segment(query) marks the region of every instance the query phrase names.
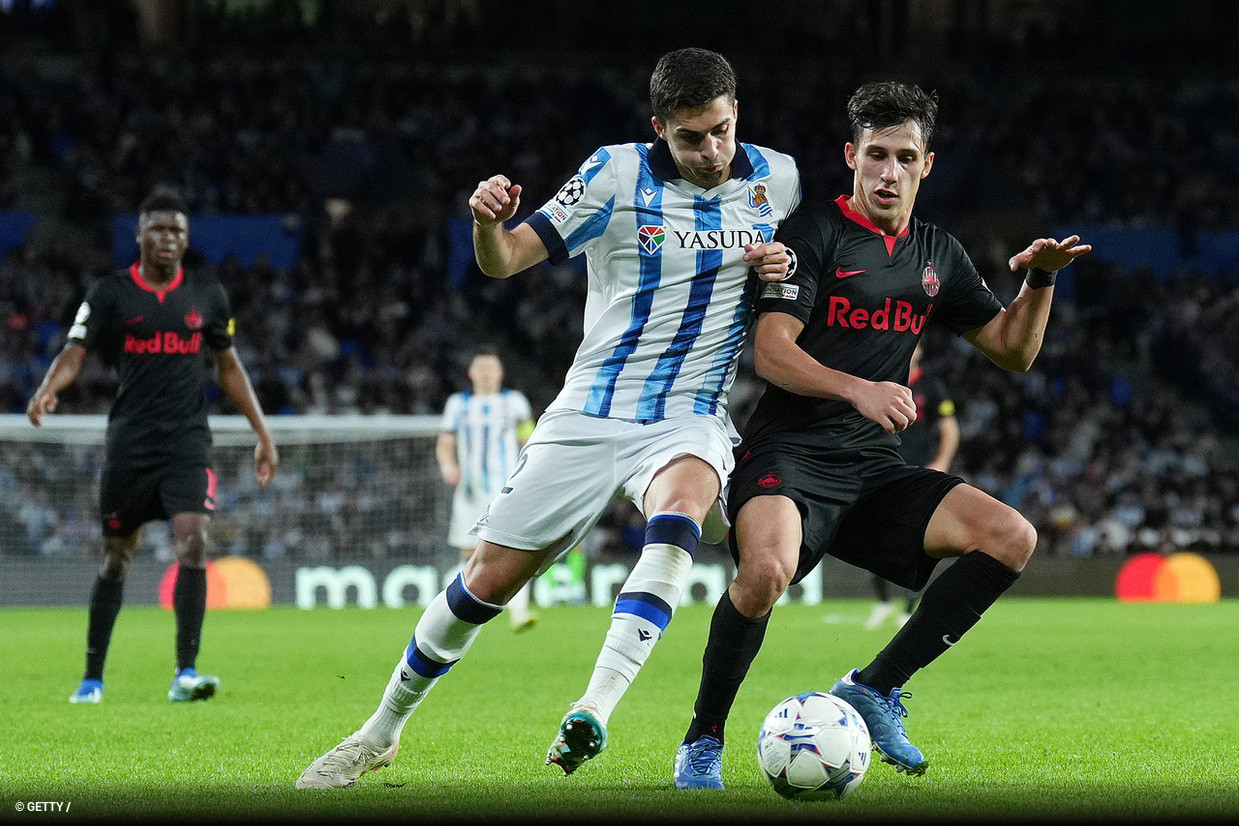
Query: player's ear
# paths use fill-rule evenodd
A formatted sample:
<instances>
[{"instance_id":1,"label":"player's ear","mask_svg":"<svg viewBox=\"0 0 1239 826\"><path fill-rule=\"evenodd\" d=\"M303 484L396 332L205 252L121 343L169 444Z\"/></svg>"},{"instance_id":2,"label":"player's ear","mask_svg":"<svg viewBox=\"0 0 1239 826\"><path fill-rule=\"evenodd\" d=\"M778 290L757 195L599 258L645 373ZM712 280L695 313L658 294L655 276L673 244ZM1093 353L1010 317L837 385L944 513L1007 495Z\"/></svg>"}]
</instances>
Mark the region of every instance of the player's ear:
<instances>
[{"instance_id":1,"label":"player's ear","mask_svg":"<svg viewBox=\"0 0 1239 826\"><path fill-rule=\"evenodd\" d=\"M857 170L857 147L850 141L845 144L844 151L845 161L848 167L853 170Z\"/></svg>"},{"instance_id":2,"label":"player's ear","mask_svg":"<svg viewBox=\"0 0 1239 826\"><path fill-rule=\"evenodd\" d=\"M656 115L651 117L651 123L655 131L658 138L665 139L665 132L666 128L659 117Z\"/></svg>"},{"instance_id":3,"label":"player's ear","mask_svg":"<svg viewBox=\"0 0 1239 826\"><path fill-rule=\"evenodd\" d=\"M934 154L932 151L926 154L924 168L923 169L919 178L924 179L929 173L933 164Z\"/></svg>"}]
</instances>

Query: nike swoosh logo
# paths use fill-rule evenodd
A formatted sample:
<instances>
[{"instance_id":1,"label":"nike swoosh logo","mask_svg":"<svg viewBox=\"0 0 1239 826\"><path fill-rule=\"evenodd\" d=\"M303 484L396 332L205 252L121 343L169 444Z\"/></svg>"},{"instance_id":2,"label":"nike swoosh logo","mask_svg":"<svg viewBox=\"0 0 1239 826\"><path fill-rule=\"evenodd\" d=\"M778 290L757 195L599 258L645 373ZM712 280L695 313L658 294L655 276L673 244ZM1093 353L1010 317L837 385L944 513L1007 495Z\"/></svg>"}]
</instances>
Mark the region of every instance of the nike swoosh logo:
<instances>
[{"instance_id":1,"label":"nike swoosh logo","mask_svg":"<svg viewBox=\"0 0 1239 826\"><path fill-rule=\"evenodd\" d=\"M858 274L865 272L864 269L853 271L844 271L840 268L837 268L836 273L837 278L846 278Z\"/></svg>"},{"instance_id":2,"label":"nike swoosh logo","mask_svg":"<svg viewBox=\"0 0 1239 826\"><path fill-rule=\"evenodd\" d=\"M952 640L949 634L945 634L942 638L944 642L948 646L952 646L958 642L958 639Z\"/></svg>"},{"instance_id":3,"label":"nike swoosh logo","mask_svg":"<svg viewBox=\"0 0 1239 826\"><path fill-rule=\"evenodd\" d=\"M129 326L135 324L143 320L145 316L140 316L124 321L125 326Z\"/></svg>"}]
</instances>

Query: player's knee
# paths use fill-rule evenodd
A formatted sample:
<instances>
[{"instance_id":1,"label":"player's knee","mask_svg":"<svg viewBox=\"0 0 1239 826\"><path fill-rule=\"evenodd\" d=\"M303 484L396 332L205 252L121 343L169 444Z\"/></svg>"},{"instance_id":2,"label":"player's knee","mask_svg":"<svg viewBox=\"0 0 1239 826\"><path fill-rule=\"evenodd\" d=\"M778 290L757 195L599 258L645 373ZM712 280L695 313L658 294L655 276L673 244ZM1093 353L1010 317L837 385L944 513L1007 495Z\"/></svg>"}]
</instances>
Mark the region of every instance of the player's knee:
<instances>
[{"instance_id":1,"label":"player's knee","mask_svg":"<svg viewBox=\"0 0 1239 826\"><path fill-rule=\"evenodd\" d=\"M125 580L137 551L137 535L120 537L106 536L103 543L103 554L99 573L103 578L113 580Z\"/></svg>"},{"instance_id":2,"label":"player's knee","mask_svg":"<svg viewBox=\"0 0 1239 826\"><path fill-rule=\"evenodd\" d=\"M745 557L738 573L736 581L743 594L745 602L753 609L763 608L768 610L787 589L795 573L795 565L778 554L770 552L751 554Z\"/></svg>"},{"instance_id":3,"label":"player's knee","mask_svg":"<svg viewBox=\"0 0 1239 826\"><path fill-rule=\"evenodd\" d=\"M995 520L989 524L991 539L987 544L986 551L1013 570L1021 571L1031 557L1036 548L1038 537L1035 527L1021 515L1012 509L1008 509L1003 517Z\"/></svg>"},{"instance_id":4,"label":"player's knee","mask_svg":"<svg viewBox=\"0 0 1239 826\"><path fill-rule=\"evenodd\" d=\"M100 567L99 574L103 579L117 581L121 581L125 579L130 567L131 561L124 557L105 553Z\"/></svg>"},{"instance_id":5,"label":"player's knee","mask_svg":"<svg viewBox=\"0 0 1239 826\"><path fill-rule=\"evenodd\" d=\"M180 564L192 567L204 567L207 558L208 542L205 530L191 530L183 534L174 537L174 548Z\"/></svg>"}]
</instances>

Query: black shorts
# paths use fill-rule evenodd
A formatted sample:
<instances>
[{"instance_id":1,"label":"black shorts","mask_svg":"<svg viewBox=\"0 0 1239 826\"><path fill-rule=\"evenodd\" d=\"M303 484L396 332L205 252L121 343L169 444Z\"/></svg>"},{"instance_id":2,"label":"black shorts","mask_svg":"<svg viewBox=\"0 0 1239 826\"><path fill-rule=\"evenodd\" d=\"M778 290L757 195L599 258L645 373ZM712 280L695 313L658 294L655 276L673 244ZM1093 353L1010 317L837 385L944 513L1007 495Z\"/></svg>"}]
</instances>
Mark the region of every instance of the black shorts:
<instances>
[{"instance_id":1,"label":"black shorts","mask_svg":"<svg viewBox=\"0 0 1239 826\"><path fill-rule=\"evenodd\" d=\"M727 508L734 521L745 503L759 495L783 495L795 502L801 512L803 537L797 569L792 582L797 583L817 566L826 554L869 571L903 587L918 591L926 585L938 561L924 552L924 535L930 519L945 495L964 480L957 476L905 463L893 449L826 450L808 451L771 444L742 450L742 456L731 476ZM740 564L734 528L728 540L732 558Z\"/></svg>"},{"instance_id":2,"label":"black shorts","mask_svg":"<svg viewBox=\"0 0 1239 826\"><path fill-rule=\"evenodd\" d=\"M131 534L147 521L168 519L179 513L213 513L216 505L217 481L212 469L199 463L174 460L152 465L136 466L105 460L100 477L100 514L104 535L122 536Z\"/></svg>"}]
</instances>

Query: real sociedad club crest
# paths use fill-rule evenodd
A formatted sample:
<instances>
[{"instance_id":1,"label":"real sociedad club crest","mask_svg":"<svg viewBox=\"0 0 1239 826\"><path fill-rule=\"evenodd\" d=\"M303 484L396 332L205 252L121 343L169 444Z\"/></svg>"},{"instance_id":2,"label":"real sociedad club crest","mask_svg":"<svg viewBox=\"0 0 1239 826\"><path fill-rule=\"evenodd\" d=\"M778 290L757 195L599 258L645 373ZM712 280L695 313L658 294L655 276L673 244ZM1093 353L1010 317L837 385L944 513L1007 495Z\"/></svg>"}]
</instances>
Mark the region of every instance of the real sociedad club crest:
<instances>
[{"instance_id":1,"label":"real sociedad club crest","mask_svg":"<svg viewBox=\"0 0 1239 826\"><path fill-rule=\"evenodd\" d=\"M774 212L767 196L767 189L764 184L758 183L748 187L748 204L750 208L754 208L763 216L768 216Z\"/></svg>"},{"instance_id":2,"label":"real sociedad club crest","mask_svg":"<svg viewBox=\"0 0 1239 826\"><path fill-rule=\"evenodd\" d=\"M922 273L921 279L922 285L927 295L932 298L937 295L941 284L936 271L933 267L932 262L928 262Z\"/></svg>"},{"instance_id":3,"label":"real sociedad club crest","mask_svg":"<svg viewBox=\"0 0 1239 826\"><path fill-rule=\"evenodd\" d=\"M638 232L638 238L641 248L648 254L652 255L658 252L664 242L665 236L665 231L663 225L656 226L649 225L639 227Z\"/></svg>"}]
</instances>

